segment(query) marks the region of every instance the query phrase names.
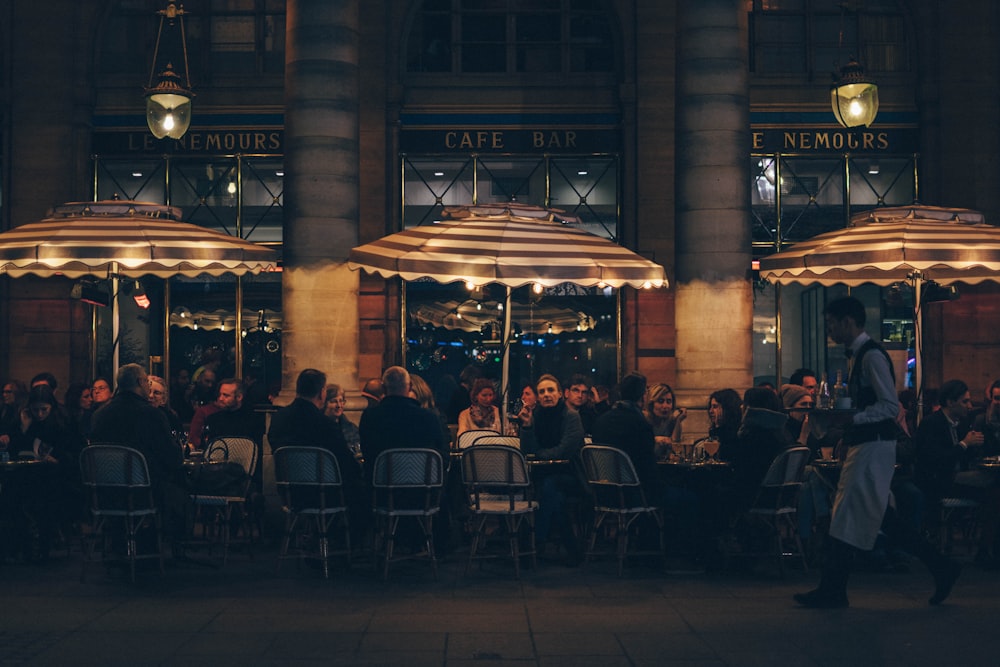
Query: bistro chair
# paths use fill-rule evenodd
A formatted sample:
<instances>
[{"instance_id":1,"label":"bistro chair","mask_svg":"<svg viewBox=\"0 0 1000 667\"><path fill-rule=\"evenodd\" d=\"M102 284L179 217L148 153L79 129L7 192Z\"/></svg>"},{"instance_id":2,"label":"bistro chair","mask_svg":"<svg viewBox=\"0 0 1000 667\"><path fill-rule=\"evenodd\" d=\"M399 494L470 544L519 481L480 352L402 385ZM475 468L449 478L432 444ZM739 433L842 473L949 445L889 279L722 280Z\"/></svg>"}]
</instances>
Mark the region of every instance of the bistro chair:
<instances>
[{"instance_id":1,"label":"bistro chair","mask_svg":"<svg viewBox=\"0 0 1000 667\"><path fill-rule=\"evenodd\" d=\"M457 436L456 445L457 449L462 450L472 445L479 438L485 436L497 436L501 435L498 431L487 429L476 429L463 432Z\"/></svg>"},{"instance_id":2,"label":"bistro chair","mask_svg":"<svg viewBox=\"0 0 1000 667\"><path fill-rule=\"evenodd\" d=\"M491 445L499 445L511 447L516 449L520 449L520 437L495 434L489 435L482 435L478 437L473 441L472 446Z\"/></svg>"},{"instance_id":3,"label":"bistro chair","mask_svg":"<svg viewBox=\"0 0 1000 667\"><path fill-rule=\"evenodd\" d=\"M487 521L495 518L503 523L509 543L509 554L513 562L516 578L520 577L520 559L522 555L530 555L533 568L537 568L535 547L534 514L539 504L530 498L531 485L526 461L520 450L514 447L498 444L482 444L478 441L462 453L462 475L468 498L469 508L474 524L474 533L466 569L467 575L474 559L493 557L481 555L479 550L486 538ZM521 527L526 523L528 528L529 550L520 552Z\"/></svg>"},{"instance_id":4,"label":"bistro chair","mask_svg":"<svg viewBox=\"0 0 1000 667\"><path fill-rule=\"evenodd\" d=\"M940 547L943 552L950 554L953 549L956 530L964 543L966 550L970 553L974 550L979 526L978 516L980 504L976 499L964 497L941 497L939 507Z\"/></svg>"},{"instance_id":5,"label":"bistro chair","mask_svg":"<svg viewBox=\"0 0 1000 667\"><path fill-rule=\"evenodd\" d=\"M273 453L276 484L282 503L282 512L286 515L284 533L276 568L278 574L283 559L294 558L299 562L308 557L318 557L322 562L324 578L329 578L328 560L331 555L345 555L350 565L351 546L348 514L343 491L343 482L337 460L333 453L323 448L296 446L284 446ZM330 553L329 530L338 518L343 529L345 549ZM313 550L304 547L313 544L317 547Z\"/></svg>"},{"instance_id":6,"label":"bistro chair","mask_svg":"<svg viewBox=\"0 0 1000 667\"><path fill-rule=\"evenodd\" d=\"M83 449L80 456L82 482L88 494L93 527L91 534L84 541L83 565L81 569L81 583L84 579L87 562L109 562L120 557L127 560L131 582L135 582L136 561L142 559L157 559L161 576L164 571L160 518L153 497L147 463L141 452L125 446L105 444L94 444ZM140 553L138 536L152 533L154 550ZM94 557L99 541L101 546L101 558Z\"/></svg>"},{"instance_id":7,"label":"bistro chair","mask_svg":"<svg viewBox=\"0 0 1000 667\"><path fill-rule=\"evenodd\" d=\"M212 440L205 449L204 462L196 468L194 475L195 492L190 497L195 510L194 522L202 526L202 539L211 546L221 537L223 548L223 565L227 562L234 525L238 533L242 532L247 544L248 553L252 559L253 533L247 503L251 483L260 449L253 439L241 437L219 437ZM225 484L208 488L203 485L210 477L220 477Z\"/></svg>"},{"instance_id":8,"label":"bistro chair","mask_svg":"<svg viewBox=\"0 0 1000 667\"><path fill-rule=\"evenodd\" d=\"M609 518L613 517L615 522L613 526L615 542L615 553L618 563L618 575L622 577L629 546L629 534L637 520L644 516L652 518L657 528L659 547L658 551L646 550L633 551L631 555L658 555L665 558L665 546L663 532L664 522L662 510L648 503L631 459L625 451L609 446L596 444L584 446L581 453L587 480L594 497L594 518L586 557L588 561L594 556L600 554L595 549L597 539Z\"/></svg>"},{"instance_id":9,"label":"bistro chair","mask_svg":"<svg viewBox=\"0 0 1000 667\"><path fill-rule=\"evenodd\" d=\"M382 451L376 459L373 471L373 510L375 517L374 548L376 568L381 555L384 580L388 578L390 563L405 559L425 557L431 561L435 578L437 578L437 563L434 550L433 529L433 518L439 513L444 476L443 460L440 453L432 449L414 448L399 448ZM412 519L422 531L424 550L410 556L395 556L397 530L402 519Z\"/></svg>"},{"instance_id":10,"label":"bistro chair","mask_svg":"<svg viewBox=\"0 0 1000 667\"><path fill-rule=\"evenodd\" d=\"M761 553L776 557L780 576L784 576L784 557L799 557L804 570L808 570L807 559L798 531L796 519L799 493L805 477L805 468L810 456L810 450L806 447L794 447L785 450L773 460L753 502L748 512L749 517L758 519L767 529L770 546ZM745 554L753 555L752 551Z\"/></svg>"}]
</instances>

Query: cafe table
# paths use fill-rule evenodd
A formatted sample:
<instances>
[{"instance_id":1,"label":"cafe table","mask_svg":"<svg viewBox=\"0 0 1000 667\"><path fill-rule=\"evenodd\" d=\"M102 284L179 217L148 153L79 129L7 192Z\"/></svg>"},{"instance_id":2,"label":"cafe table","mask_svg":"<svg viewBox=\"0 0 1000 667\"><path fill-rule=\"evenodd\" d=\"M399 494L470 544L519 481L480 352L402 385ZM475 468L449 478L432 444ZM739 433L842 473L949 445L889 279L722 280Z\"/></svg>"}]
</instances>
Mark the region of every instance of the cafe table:
<instances>
[{"instance_id":1,"label":"cafe table","mask_svg":"<svg viewBox=\"0 0 1000 667\"><path fill-rule=\"evenodd\" d=\"M58 497L58 465L50 461L22 457L0 463L0 556L13 557L20 553L27 560L44 559L48 554L49 543L55 530L55 502Z\"/></svg>"}]
</instances>

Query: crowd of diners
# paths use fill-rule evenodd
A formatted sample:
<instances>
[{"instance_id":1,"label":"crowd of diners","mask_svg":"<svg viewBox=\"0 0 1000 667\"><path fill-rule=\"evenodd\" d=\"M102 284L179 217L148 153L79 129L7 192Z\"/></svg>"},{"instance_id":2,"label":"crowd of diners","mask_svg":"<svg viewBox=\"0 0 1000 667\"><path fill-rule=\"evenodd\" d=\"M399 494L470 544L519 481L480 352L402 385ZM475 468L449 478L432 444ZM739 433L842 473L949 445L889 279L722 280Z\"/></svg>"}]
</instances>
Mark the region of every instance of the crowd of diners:
<instances>
[{"instance_id":1,"label":"crowd of diners","mask_svg":"<svg viewBox=\"0 0 1000 667\"><path fill-rule=\"evenodd\" d=\"M578 462L585 443L615 446L631 457L647 501L664 509L667 551L706 567L719 567L727 545L757 537L745 516L773 459L790 447L808 446L811 459L837 460L841 454L837 430L820 428L816 413L817 373L799 368L786 385L714 390L704 403L710 426L702 438L684 435L688 407L679 406L673 388L632 371L613 387L595 386L586 374L560 380L548 372L514 390L513 408L502 412L500 387L472 365L463 371L450 395L437 394L422 377L395 366L360 387L368 405L355 421L347 414L347 389L314 368L299 373L292 402L274 410L267 436L272 451L284 445L310 444L332 450L341 466L355 545L363 545L371 525L371 464L382 450L397 447L426 447L439 451L447 465L458 435L469 430L489 430L516 437L528 457L558 462L535 479L539 505L535 528L539 551L572 566L581 562L589 515L587 486ZM77 536L88 512L77 459L89 442L116 442L137 448L147 459L168 537L179 538L189 527L184 506L189 489L182 461L217 436L238 435L265 442L265 416L255 408L273 398L252 378L220 377L219 360L210 358L193 370L181 369L169 380L148 374L134 363L122 367L115 378L99 377L61 389L52 373L40 373L27 382L7 379L0 408L0 448L10 459L29 458L50 463L55 492L43 522L22 512L24 503L6 493L2 501L5 561L34 559ZM918 424L912 391L900 393L898 463L893 489L899 514L920 528L937 527L942 497L962 497L977 500L980 530L976 561L995 568L1000 497L995 474L976 467L976 460L1000 454L1000 379L988 386L982 406L974 406L967 384L955 379L924 395L925 414ZM816 550L830 514L833 492L828 477L810 469L800 492L798 522L801 539ZM460 484L447 485L435 537L441 555L462 544L463 497ZM870 557L872 567L906 567L907 557L891 544L879 544ZM699 461L720 461L711 474L692 474ZM259 470L254 491L261 491Z\"/></svg>"}]
</instances>

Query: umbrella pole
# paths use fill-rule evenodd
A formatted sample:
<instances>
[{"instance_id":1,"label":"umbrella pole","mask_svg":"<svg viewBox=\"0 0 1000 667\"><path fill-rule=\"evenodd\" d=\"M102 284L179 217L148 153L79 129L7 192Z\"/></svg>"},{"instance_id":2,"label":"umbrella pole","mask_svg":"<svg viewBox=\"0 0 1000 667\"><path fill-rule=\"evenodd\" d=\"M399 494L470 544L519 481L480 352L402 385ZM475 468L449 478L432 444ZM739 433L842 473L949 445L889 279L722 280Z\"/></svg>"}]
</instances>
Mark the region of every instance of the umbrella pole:
<instances>
[{"instance_id":1,"label":"umbrella pole","mask_svg":"<svg viewBox=\"0 0 1000 667\"><path fill-rule=\"evenodd\" d=\"M914 356L915 360L914 371L914 387L917 398L917 413L916 418L918 425L921 419L923 411L922 378L922 317L921 290L922 276L915 272L912 276L914 283Z\"/></svg>"},{"instance_id":2,"label":"umbrella pole","mask_svg":"<svg viewBox=\"0 0 1000 667\"><path fill-rule=\"evenodd\" d=\"M120 320L119 295L120 280L116 272L112 277L112 373L112 377L117 377L117 371L119 367L120 349Z\"/></svg>"},{"instance_id":3,"label":"umbrella pole","mask_svg":"<svg viewBox=\"0 0 1000 667\"><path fill-rule=\"evenodd\" d=\"M501 429L507 424L508 397L509 395L509 373L511 333L512 305L512 291L510 286L505 286L505 300L504 313L503 336L501 391Z\"/></svg>"}]
</instances>

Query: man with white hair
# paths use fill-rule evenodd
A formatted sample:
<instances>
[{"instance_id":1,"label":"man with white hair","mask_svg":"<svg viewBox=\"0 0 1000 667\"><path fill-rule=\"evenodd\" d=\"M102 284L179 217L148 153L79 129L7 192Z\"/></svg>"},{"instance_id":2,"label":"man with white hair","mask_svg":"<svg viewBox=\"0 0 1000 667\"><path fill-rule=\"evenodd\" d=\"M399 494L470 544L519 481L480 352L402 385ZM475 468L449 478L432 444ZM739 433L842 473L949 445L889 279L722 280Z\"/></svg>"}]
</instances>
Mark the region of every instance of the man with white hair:
<instances>
[{"instance_id":1,"label":"man with white hair","mask_svg":"<svg viewBox=\"0 0 1000 667\"><path fill-rule=\"evenodd\" d=\"M383 373L382 380L385 395L380 402L368 408L363 412L359 426L362 450L370 475L376 459L381 452L391 448L430 448L441 452L444 457L448 456L448 437L436 415L419 405L418 401L409 395L411 383L410 375L406 369L399 366L392 366Z\"/></svg>"}]
</instances>

